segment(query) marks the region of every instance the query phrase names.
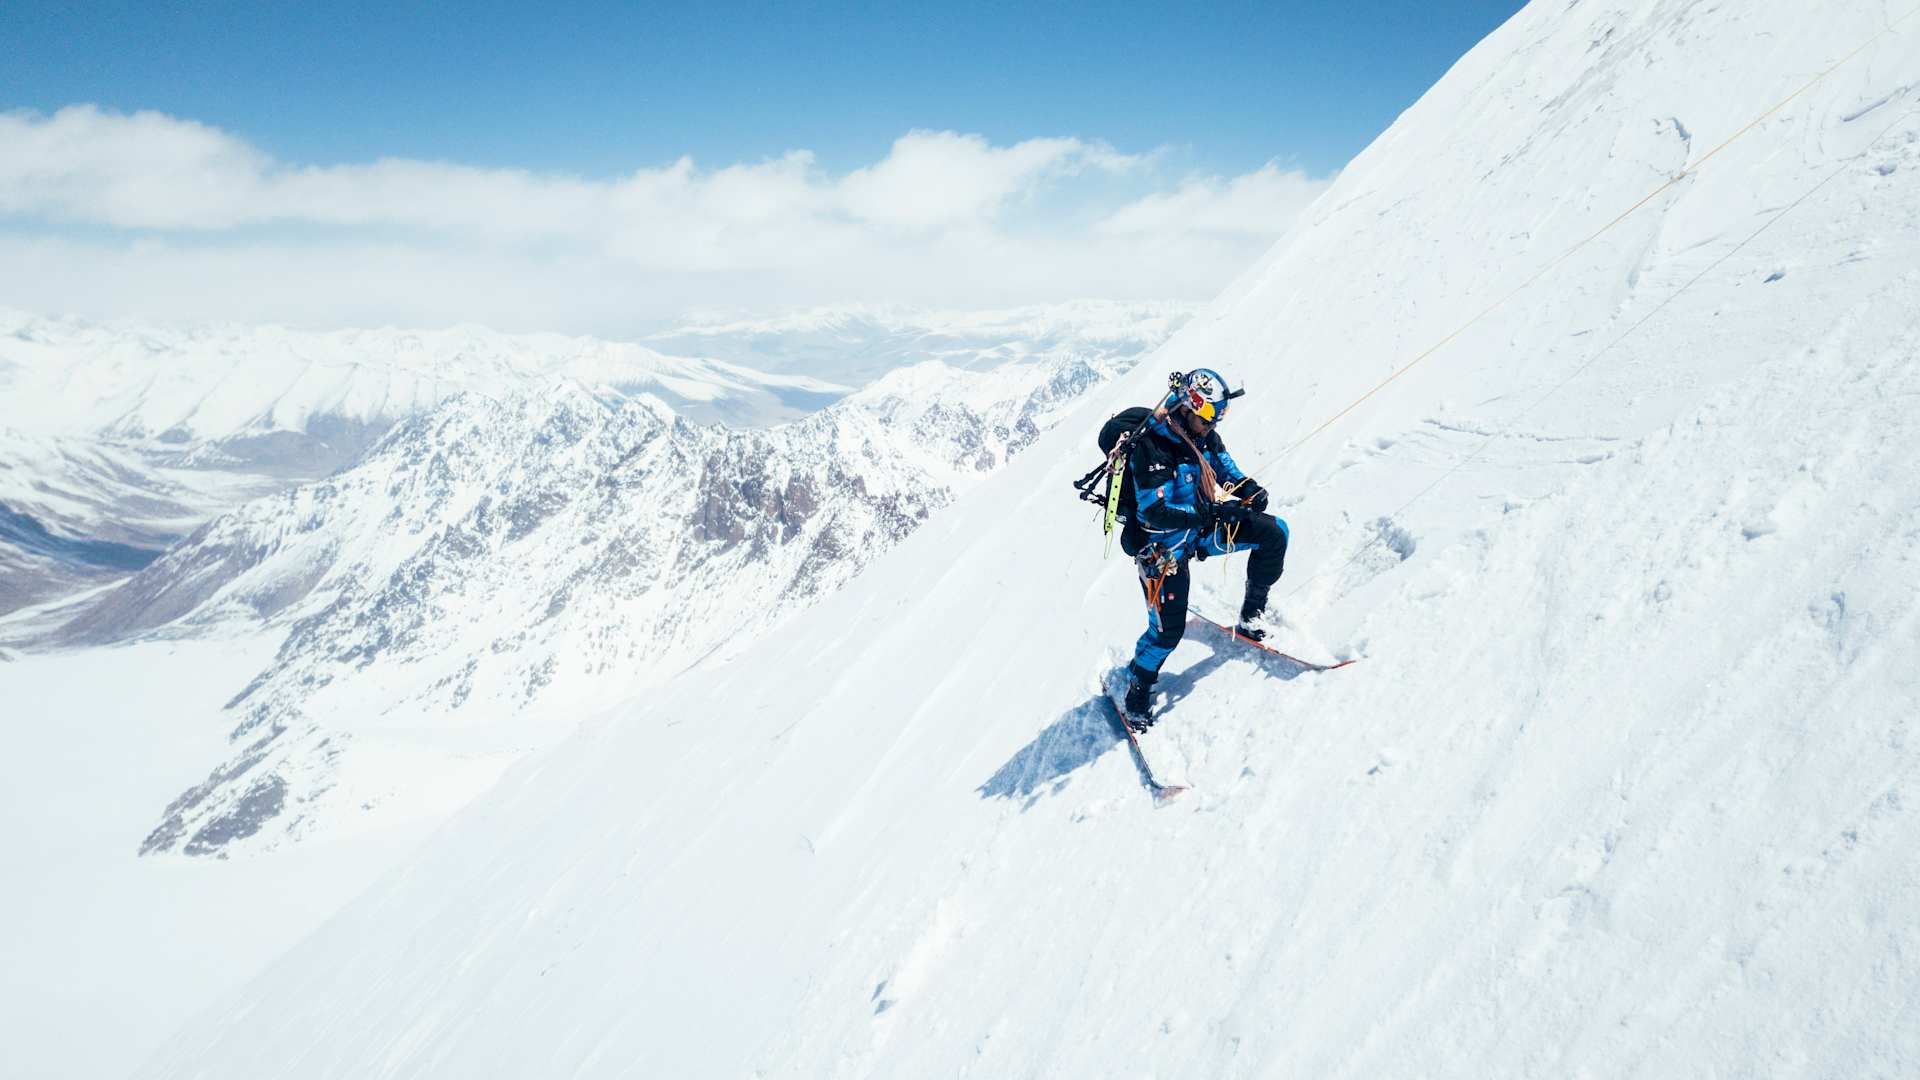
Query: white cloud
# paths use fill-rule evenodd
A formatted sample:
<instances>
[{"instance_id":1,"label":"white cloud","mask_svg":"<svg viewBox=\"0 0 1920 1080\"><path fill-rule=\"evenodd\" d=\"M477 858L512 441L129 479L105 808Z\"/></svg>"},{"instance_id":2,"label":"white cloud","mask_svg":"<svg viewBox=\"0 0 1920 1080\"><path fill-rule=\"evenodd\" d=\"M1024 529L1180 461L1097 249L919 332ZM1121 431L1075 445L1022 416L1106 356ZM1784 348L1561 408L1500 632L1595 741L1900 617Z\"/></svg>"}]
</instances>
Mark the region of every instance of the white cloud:
<instances>
[{"instance_id":1,"label":"white cloud","mask_svg":"<svg viewBox=\"0 0 1920 1080\"><path fill-rule=\"evenodd\" d=\"M271 164L268 158L241 141L209 127L148 112L122 116L83 106L64 109L46 120L29 113L0 114L0 213L43 216L53 220L127 227L199 227L237 224L232 207L252 202L257 177Z\"/></svg>"},{"instance_id":2,"label":"white cloud","mask_svg":"<svg viewBox=\"0 0 1920 1080\"><path fill-rule=\"evenodd\" d=\"M688 307L917 301L956 307L1096 296L1205 299L1259 255L1327 182L1270 166L1242 177L1189 179L1167 188L1156 154L1126 156L1099 142L1046 137L998 147L979 135L917 130L898 138L884 159L840 175L830 174L804 149L765 161L704 170L688 158L609 179L400 159L303 167L280 162L228 132L155 113L124 114L76 105L51 114L0 113L0 303L101 316L269 319L315 324L474 322L608 333ZM1034 210L1065 205L1090 226L1071 227Z\"/></svg>"},{"instance_id":3,"label":"white cloud","mask_svg":"<svg viewBox=\"0 0 1920 1080\"><path fill-rule=\"evenodd\" d=\"M1073 176L1090 167L1116 173L1128 169L1140 160L1115 153L1110 148L1069 138L1034 139L998 149L979 136L949 132L915 131L895 141L888 158L873 166L854 171L837 185L841 202L853 216L869 222L915 229L979 225L1013 197L1050 180Z\"/></svg>"},{"instance_id":4,"label":"white cloud","mask_svg":"<svg viewBox=\"0 0 1920 1080\"><path fill-rule=\"evenodd\" d=\"M1276 237L1286 232L1298 215L1327 187L1327 181L1312 178L1301 171L1284 171L1271 162L1258 171L1233 178L1210 177L1190 179L1173 192L1153 193L1119 210L1098 225L1101 231L1111 234L1161 234L1194 232Z\"/></svg>"}]
</instances>

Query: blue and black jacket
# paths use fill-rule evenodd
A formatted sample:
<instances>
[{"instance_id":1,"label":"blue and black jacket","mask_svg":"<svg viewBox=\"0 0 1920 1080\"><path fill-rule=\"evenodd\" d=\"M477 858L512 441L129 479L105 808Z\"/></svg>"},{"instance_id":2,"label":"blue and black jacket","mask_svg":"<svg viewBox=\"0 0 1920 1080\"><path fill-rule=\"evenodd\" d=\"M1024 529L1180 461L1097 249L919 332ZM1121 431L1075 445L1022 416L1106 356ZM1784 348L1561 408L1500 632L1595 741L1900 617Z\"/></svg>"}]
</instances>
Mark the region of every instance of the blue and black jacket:
<instances>
[{"instance_id":1,"label":"blue and black jacket","mask_svg":"<svg viewBox=\"0 0 1920 1080\"><path fill-rule=\"evenodd\" d=\"M1194 554L1214 528L1212 508L1205 506L1200 486L1200 458L1169 425L1175 421L1170 417L1154 421L1134 443L1127 459L1136 503L1122 546L1132 554L1148 543L1158 543L1177 559ZM1224 487L1245 479L1245 475L1227 452L1217 430L1210 430L1203 436L1193 436L1193 443L1211 466L1218 484Z\"/></svg>"}]
</instances>

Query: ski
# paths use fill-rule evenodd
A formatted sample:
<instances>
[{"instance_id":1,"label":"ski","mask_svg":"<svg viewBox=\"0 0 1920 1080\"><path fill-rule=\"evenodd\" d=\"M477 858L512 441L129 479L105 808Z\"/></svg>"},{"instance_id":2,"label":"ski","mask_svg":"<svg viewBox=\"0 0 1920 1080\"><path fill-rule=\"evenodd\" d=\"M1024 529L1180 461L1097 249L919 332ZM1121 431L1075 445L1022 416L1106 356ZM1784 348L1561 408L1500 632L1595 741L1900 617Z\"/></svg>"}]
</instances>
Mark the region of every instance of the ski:
<instances>
[{"instance_id":1,"label":"ski","mask_svg":"<svg viewBox=\"0 0 1920 1080\"><path fill-rule=\"evenodd\" d=\"M1219 623L1200 615L1189 613L1189 624L1198 623L1226 636L1231 640L1242 643L1289 662L1309 671L1332 671L1357 663L1358 657L1329 664L1321 664L1305 660L1237 633L1233 627Z\"/></svg>"},{"instance_id":2,"label":"ski","mask_svg":"<svg viewBox=\"0 0 1920 1080\"><path fill-rule=\"evenodd\" d=\"M1162 783L1155 775L1142 747L1137 733L1127 724L1124 703L1124 683L1120 687L1120 693L1116 694L1115 676L1109 675L1105 681L1111 719L1129 745L1131 756L1141 776L1143 784L1152 795L1156 806L1161 806L1190 789L1182 785Z\"/></svg>"}]
</instances>

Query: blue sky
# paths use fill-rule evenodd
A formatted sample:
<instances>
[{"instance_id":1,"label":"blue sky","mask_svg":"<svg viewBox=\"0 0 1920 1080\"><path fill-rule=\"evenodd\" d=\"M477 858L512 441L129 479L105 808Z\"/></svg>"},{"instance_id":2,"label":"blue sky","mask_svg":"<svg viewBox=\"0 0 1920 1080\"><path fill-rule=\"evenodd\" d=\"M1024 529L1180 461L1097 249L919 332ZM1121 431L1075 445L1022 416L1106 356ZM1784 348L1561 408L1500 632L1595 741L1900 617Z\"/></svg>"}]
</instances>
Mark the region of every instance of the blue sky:
<instances>
[{"instance_id":1,"label":"blue sky","mask_svg":"<svg viewBox=\"0 0 1920 1080\"><path fill-rule=\"evenodd\" d=\"M1019 287L965 290L981 273L916 275L909 248L936 262L959 235L985 260L982 229L997 230L997 257L1032 256L1045 238L1072 244L1075 229L1138 236L1139 281L1092 273L1035 275L1073 292L1204 299L1271 243L1320 186L1475 43L1522 6L1515 0L1170 5L570 4L552 10L512 4L49 4L15 0L0 6L0 110L11 155L27 155L28 192L0 192L0 239L74 257L75 281L105 267L128 277L136 250L160 279L177 278L189 253L211 289L234 286L270 263L307 275L370 245L411 258L505 257L495 217L511 214L530 175L536 202L568 203L528 225L540 253L564 253L594 214L624 214L619 250L597 249L592 258L673 277L654 307L881 301L999 304L1022 298ZM788 236L795 249L841 251L870 269L829 288L817 273L782 287L766 252L701 244L746 230L737 207L766 206L745 216L861 223L864 232ZM288 321L458 317L455 305L283 312ZM668 236L698 204L721 215L705 236ZM430 205L429 190L453 188L473 199L466 217ZM608 329L593 320L555 314L553 328ZM1177 254L1186 276L1145 271ZM879 283L920 284L891 295L862 295ZM231 311L240 318L276 315L272 304ZM657 217L631 212L637 188ZM381 161L445 168L365 169ZM182 253L168 269L158 250Z\"/></svg>"},{"instance_id":2,"label":"blue sky","mask_svg":"<svg viewBox=\"0 0 1920 1080\"><path fill-rule=\"evenodd\" d=\"M877 158L895 137L915 127L976 132L1003 143L1043 134L1094 137L1132 151L1165 144L1191 147L1200 165L1241 172L1276 158L1321 174L1337 169L1476 42L1522 6L1514 0L1163 4L561 4L40 3L12 0L0 12L9 59L0 70L0 104L48 111L77 102L168 112L235 131L282 157L314 163L401 156L608 174L689 154L706 163L751 160L806 146L834 169Z\"/></svg>"}]
</instances>

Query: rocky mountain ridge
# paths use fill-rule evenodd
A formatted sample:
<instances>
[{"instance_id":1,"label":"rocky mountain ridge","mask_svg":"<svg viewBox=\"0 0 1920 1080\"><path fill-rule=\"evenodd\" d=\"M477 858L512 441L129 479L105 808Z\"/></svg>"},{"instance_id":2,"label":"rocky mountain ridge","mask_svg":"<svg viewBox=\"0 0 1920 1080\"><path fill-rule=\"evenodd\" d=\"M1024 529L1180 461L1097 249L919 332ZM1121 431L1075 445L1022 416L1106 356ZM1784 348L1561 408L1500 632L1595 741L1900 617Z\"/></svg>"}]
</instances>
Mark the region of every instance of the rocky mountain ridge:
<instances>
[{"instance_id":1,"label":"rocky mountain ridge","mask_svg":"<svg viewBox=\"0 0 1920 1080\"><path fill-rule=\"evenodd\" d=\"M692 321L662 337L694 354L671 356L647 345L554 334L508 334L480 327L307 331L275 326L105 324L0 311L0 616L112 583L215 515L259 495L320 478L352 465L397 422L428 411L459 392L511 397L565 379L608 399L651 394L688 420L757 429L810 415L885 373L931 359L949 366L988 371L1010 363L1127 365L1153 349L1192 313L1183 305L1083 302L999 312L881 312L855 306L770 318ZM848 385L798 373L830 369L858 373ZM26 629L0 630L11 641L35 636L58 612ZM780 368L772 375L728 358Z\"/></svg>"},{"instance_id":2,"label":"rocky mountain ridge","mask_svg":"<svg viewBox=\"0 0 1920 1080\"><path fill-rule=\"evenodd\" d=\"M203 636L269 630L287 635L273 664L231 702L233 755L166 809L141 850L206 855L271 845L340 824L345 807L421 812L423 786L436 803L482 790L506 763L572 728L580 715L747 642L846 581L966 488L1027 446L1066 404L1110 374L1088 361L960 373L933 363L901 371L823 411L792 424L749 432L692 423L650 396L613 401L567 381L512 399L466 394L398 426L353 470L264 499L218 519L89 607L60 632L66 644L100 644L145 634Z\"/></svg>"}]
</instances>

